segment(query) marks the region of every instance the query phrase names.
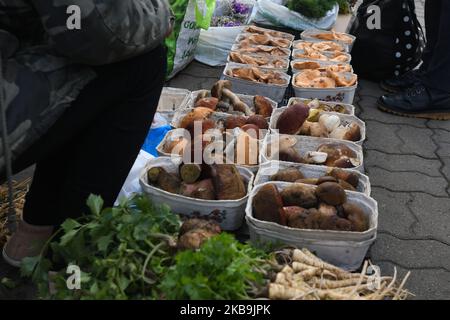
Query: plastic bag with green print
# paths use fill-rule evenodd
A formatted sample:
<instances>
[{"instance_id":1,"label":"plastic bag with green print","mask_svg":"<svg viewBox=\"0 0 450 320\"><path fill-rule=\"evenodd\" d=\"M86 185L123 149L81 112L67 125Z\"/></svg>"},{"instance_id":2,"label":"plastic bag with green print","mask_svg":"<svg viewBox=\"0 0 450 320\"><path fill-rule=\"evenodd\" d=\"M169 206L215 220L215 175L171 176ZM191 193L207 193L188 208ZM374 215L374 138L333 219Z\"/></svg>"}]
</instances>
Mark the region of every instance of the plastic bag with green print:
<instances>
[{"instance_id":1,"label":"plastic bag with green print","mask_svg":"<svg viewBox=\"0 0 450 320\"><path fill-rule=\"evenodd\" d=\"M170 78L183 69L193 60L200 33L200 28L205 29L209 28L212 16L215 8L216 0L170 0L170 5L175 19L172 33L165 41L167 47L168 65L167 75Z\"/></svg>"}]
</instances>

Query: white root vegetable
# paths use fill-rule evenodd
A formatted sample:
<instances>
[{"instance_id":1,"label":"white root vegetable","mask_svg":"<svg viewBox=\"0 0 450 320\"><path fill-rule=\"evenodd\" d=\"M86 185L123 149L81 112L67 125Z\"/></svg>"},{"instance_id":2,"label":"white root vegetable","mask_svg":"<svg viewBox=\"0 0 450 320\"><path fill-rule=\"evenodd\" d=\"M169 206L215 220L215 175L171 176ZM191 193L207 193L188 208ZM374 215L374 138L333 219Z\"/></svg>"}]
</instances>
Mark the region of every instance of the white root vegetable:
<instances>
[{"instance_id":1,"label":"white root vegetable","mask_svg":"<svg viewBox=\"0 0 450 320\"><path fill-rule=\"evenodd\" d=\"M292 299L303 294L305 292L299 289L281 285L276 283L272 283L270 284L269 285L269 299L278 299L285 300Z\"/></svg>"},{"instance_id":2,"label":"white root vegetable","mask_svg":"<svg viewBox=\"0 0 450 320\"><path fill-rule=\"evenodd\" d=\"M397 271L395 268L393 277L381 277L374 279L366 274L369 262L364 263L361 273L351 273L327 263L326 263L306 249L299 250L294 248L291 255L291 260L286 261L284 266L276 270L283 270L276 275L275 283L269 284L269 299L278 299L315 300L380 300L389 298L395 300L406 299L412 294L403 288L410 274L409 271L399 285L397 282ZM378 281L378 287L373 285L372 280Z\"/></svg>"}]
</instances>

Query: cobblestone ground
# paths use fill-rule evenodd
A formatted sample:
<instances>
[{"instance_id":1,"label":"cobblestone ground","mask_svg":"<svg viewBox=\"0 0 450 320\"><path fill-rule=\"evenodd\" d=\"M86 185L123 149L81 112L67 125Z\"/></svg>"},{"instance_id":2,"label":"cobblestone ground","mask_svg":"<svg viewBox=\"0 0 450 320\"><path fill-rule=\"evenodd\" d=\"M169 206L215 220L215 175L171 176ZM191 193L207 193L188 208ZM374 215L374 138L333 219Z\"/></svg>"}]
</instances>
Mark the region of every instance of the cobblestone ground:
<instances>
[{"instance_id":1,"label":"cobblestone ground","mask_svg":"<svg viewBox=\"0 0 450 320\"><path fill-rule=\"evenodd\" d=\"M409 269L412 273L406 286L420 299L450 299L450 121L442 122L398 117L380 112L376 107L376 100L383 92L376 83L362 80L355 99L357 114L367 124L367 140L364 145L365 151L365 166L372 183L372 195L379 203L379 226L378 237L369 254L373 262L380 266L383 274L392 274L394 266L402 277ZM196 90L210 87L221 76L222 68L213 68L194 62L166 85ZM29 287L21 287L14 295L20 298L32 298L32 292ZM419 19L423 21L423 0L416 1ZM0 276L13 272L5 266L0 265ZM0 298L12 297L0 290Z\"/></svg>"}]
</instances>

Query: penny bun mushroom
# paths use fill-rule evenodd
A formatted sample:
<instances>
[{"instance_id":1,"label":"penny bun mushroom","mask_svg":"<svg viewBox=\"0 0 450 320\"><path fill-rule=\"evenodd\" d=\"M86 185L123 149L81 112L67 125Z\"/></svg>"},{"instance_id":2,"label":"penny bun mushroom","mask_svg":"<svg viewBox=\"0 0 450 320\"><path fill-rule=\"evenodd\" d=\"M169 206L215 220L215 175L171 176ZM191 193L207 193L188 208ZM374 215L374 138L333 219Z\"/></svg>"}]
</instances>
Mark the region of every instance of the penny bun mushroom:
<instances>
[{"instance_id":1,"label":"penny bun mushroom","mask_svg":"<svg viewBox=\"0 0 450 320\"><path fill-rule=\"evenodd\" d=\"M347 198L345 191L338 183L332 182L326 182L319 185L316 190L316 194L319 200L325 203L330 205L335 206L341 205L346 202Z\"/></svg>"},{"instance_id":2,"label":"penny bun mushroom","mask_svg":"<svg viewBox=\"0 0 450 320\"><path fill-rule=\"evenodd\" d=\"M287 134L294 135L299 133L302 127L309 115L309 107L302 103L297 103L288 107L283 111L278 119L276 128L278 129L280 134Z\"/></svg>"}]
</instances>

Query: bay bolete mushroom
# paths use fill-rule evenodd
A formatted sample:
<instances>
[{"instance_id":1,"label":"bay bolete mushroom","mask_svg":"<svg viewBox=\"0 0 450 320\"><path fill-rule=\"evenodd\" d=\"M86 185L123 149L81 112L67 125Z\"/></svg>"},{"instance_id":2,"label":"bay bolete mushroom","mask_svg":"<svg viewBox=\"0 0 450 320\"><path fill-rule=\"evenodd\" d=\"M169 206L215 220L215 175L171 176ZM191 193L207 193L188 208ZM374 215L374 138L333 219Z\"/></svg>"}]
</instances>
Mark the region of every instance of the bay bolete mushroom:
<instances>
[{"instance_id":1,"label":"bay bolete mushroom","mask_svg":"<svg viewBox=\"0 0 450 320\"><path fill-rule=\"evenodd\" d=\"M317 198L313 188L299 184L294 184L287 187L281 192L281 196L283 200L284 206L298 206L304 208L314 208L317 204Z\"/></svg>"},{"instance_id":2,"label":"bay bolete mushroom","mask_svg":"<svg viewBox=\"0 0 450 320\"><path fill-rule=\"evenodd\" d=\"M316 194L318 199L327 204L334 206L342 205L346 202L347 198L345 191L338 183L332 182L326 182L319 185L316 190Z\"/></svg>"},{"instance_id":3,"label":"bay bolete mushroom","mask_svg":"<svg viewBox=\"0 0 450 320\"><path fill-rule=\"evenodd\" d=\"M283 207L283 202L280 194L277 188L274 184L268 184L261 187L258 191L253 200L252 207L253 205L253 216L259 220L273 222L281 224L286 224L286 216Z\"/></svg>"},{"instance_id":4,"label":"bay bolete mushroom","mask_svg":"<svg viewBox=\"0 0 450 320\"><path fill-rule=\"evenodd\" d=\"M300 179L304 179L304 175L297 169L293 167L288 167L290 168L283 169L279 171L275 174L270 177L270 181L274 181L294 182Z\"/></svg>"},{"instance_id":5,"label":"bay bolete mushroom","mask_svg":"<svg viewBox=\"0 0 450 320\"><path fill-rule=\"evenodd\" d=\"M343 208L346 218L347 219L351 222L353 227L353 231L362 232L367 231L369 228L369 221L363 210L358 206L354 204L350 203L344 203Z\"/></svg>"}]
</instances>

